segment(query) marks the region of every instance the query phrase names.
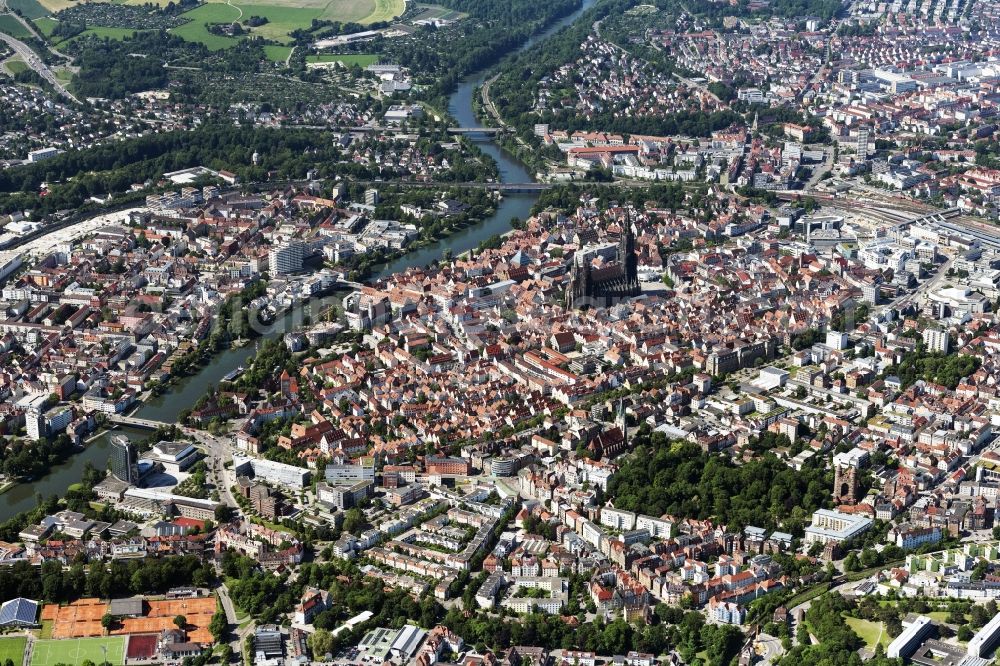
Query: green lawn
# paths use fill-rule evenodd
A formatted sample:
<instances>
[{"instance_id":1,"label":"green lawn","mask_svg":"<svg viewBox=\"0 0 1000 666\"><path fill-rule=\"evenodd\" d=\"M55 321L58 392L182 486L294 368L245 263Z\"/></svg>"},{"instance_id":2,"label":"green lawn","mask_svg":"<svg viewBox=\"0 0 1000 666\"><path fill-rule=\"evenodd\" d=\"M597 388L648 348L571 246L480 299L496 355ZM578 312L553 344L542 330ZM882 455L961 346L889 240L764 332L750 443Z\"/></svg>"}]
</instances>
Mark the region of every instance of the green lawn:
<instances>
[{"instance_id":1,"label":"green lawn","mask_svg":"<svg viewBox=\"0 0 1000 666\"><path fill-rule=\"evenodd\" d=\"M356 64L362 67L366 67L377 62L379 56L372 54L322 54L318 55L311 55L306 57L307 63L317 63L340 62L347 66L351 66Z\"/></svg>"},{"instance_id":2,"label":"green lawn","mask_svg":"<svg viewBox=\"0 0 1000 666\"><path fill-rule=\"evenodd\" d=\"M283 63L287 60L293 49L293 47L287 46L267 45L263 47L265 54L270 61Z\"/></svg>"},{"instance_id":3,"label":"green lawn","mask_svg":"<svg viewBox=\"0 0 1000 666\"><path fill-rule=\"evenodd\" d=\"M942 623L951 623L948 619L950 614L948 611L932 611L924 614L937 622ZM967 623L970 616L966 615L965 618Z\"/></svg>"},{"instance_id":4,"label":"green lawn","mask_svg":"<svg viewBox=\"0 0 1000 666\"><path fill-rule=\"evenodd\" d=\"M0 638L0 663L4 663L9 659L18 665L22 664L27 642L27 637L21 636L16 637Z\"/></svg>"},{"instance_id":5,"label":"green lawn","mask_svg":"<svg viewBox=\"0 0 1000 666\"><path fill-rule=\"evenodd\" d=\"M54 666L59 663L70 664L81 664L85 659L101 664L105 658L102 646L107 646L107 661L114 665L121 666L124 662L124 653L125 637L118 636L105 638L60 639L35 641L31 662L31 666Z\"/></svg>"},{"instance_id":6,"label":"green lawn","mask_svg":"<svg viewBox=\"0 0 1000 666\"><path fill-rule=\"evenodd\" d=\"M2 14L0 17L0 31L18 39L23 39L33 37L30 32L15 16L8 14Z\"/></svg>"},{"instance_id":7,"label":"green lawn","mask_svg":"<svg viewBox=\"0 0 1000 666\"><path fill-rule=\"evenodd\" d=\"M137 30L130 28L121 28L101 26L93 26L84 31L81 35L92 35L101 38L105 37L116 40L122 40L133 35Z\"/></svg>"},{"instance_id":8,"label":"green lawn","mask_svg":"<svg viewBox=\"0 0 1000 666\"><path fill-rule=\"evenodd\" d=\"M66 68L55 68L53 72L57 80L63 85L67 87L71 84L74 75L72 71Z\"/></svg>"},{"instance_id":9,"label":"green lawn","mask_svg":"<svg viewBox=\"0 0 1000 666\"><path fill-rule=\"evenodd\" d=\"M37 30L46 37L51 37L55 27L59 22L47 16L38 18L33 21Z\"/></svg>"},{"instance_id":10,"label":"green lawn","mask_svg":"<svg viewBox=\"0 0 1000 666\"><path fill-rule=\"evenodd\" d=\"M29 68L27 64L23 60L17 59L12 59L7 61L4 65L7 71L9 71L12 76L28 70Z\"/></svg>"},{"instance_id":11,"label":"green lawn","mask_svg":"<svg viewBox=\"0 0 1000 666\"><path fill-rule=\"evenodd\" d=\"M43 639L51 639L54 626L54 620L41 620L41 628L39 633L38 638Z\"/></svg>"},{"instance_id":12,"label":"green lawn","mask_svg":"<svg viewBox=\"0 0 1000 666\"><path fill-rule=\"evenodd\" d=\"M883 623L870 621L852 617L846 617L845 619L848 625L865 643L869 649L873 649L878 642L884 647L889 645L891 639L888 634L884 629Z\"/></svg>"}]
</instances>

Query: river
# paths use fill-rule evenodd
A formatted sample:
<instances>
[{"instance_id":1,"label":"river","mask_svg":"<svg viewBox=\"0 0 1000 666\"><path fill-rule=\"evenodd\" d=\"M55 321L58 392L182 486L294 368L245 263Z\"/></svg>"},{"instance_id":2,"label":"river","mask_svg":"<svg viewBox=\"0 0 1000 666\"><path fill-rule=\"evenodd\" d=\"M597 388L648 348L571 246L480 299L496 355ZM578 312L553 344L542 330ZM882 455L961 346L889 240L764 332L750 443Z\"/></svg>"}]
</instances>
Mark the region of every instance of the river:
<instances>
[{"instance_id":1,"label":"river","mask_svg":"<svg viewBox=\"0 0 1000 666\"><path fill-rule=\"evenodd\" d=\"M457 255L475 248L485 239L507 232L512 218L527 219L538 194L506 194L493 215L479 223L400 257L382 266L374 277L386 276L412 267L426 265L441 258L447 248ZM174 423L181 411L192 406L205 392L207 385L218 384L224 376L241 366L247 366L256 348L254 343L220 352L210 363L196 374L179 380L163 394L144 403L134 414L138 417ZM0 521L35 507L35 495L64 494L68 486L80 480L84 463L89 462L100 468L106 465L110 449L110 433L105 433L88 443L84 451L55 467L45 477L29 483L19 484L0 496ZM484 127L476 117L473 107L474 96L487 77L488 68L465 79L450 97L448 111L461 127ZM492 157L498 164L501 181L507 183L525 183L535 180L522 163L486 135L470 134L471 138L482 151ZM515 53L526 49L573 22L597 0L583 0L582 6L524 43ZM301 313L292 312L285 315L265 337L275 337L291 330L300 321ZM138 440L149 435L145 431L128 429L115 430Z\"/></svg>"}]
</instances>

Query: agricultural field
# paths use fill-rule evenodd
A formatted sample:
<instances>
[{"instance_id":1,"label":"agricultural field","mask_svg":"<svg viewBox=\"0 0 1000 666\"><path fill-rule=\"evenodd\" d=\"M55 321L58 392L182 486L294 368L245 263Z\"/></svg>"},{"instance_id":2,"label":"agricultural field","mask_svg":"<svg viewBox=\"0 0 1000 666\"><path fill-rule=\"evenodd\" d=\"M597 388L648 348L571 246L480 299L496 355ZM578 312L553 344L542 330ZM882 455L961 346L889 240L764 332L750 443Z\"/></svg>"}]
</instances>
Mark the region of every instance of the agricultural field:
<instances>
[{"instance_id":1,"label":"agricultural field","mask_svg":"<svg viewBox=\"0 0 1000 666\"><path fill-rule=\"evenodd\" d=\"M322 63L339 62L349 67L356 64L363 68L375 63L378 59L378 56L373 54L321 54L319 55L311 55L306 57L306 63Z\"/></svg>"},{"instance_id":2,"label":"agricultural field","mask_svg":"<svg viewBox=\"0 0 1000 666\"><path fill-rule=\"evenodd\" d=\"M124 649L125 641L124 637L110 637L108 638L92 638L41 640L35 642L32 653L31 666L54 666L59 663L68 664L80 664L87 660L97 663L101 663L106 659L103 647L107 649L107 662L119 666L124 664Z\"/></svg>"},{"instance_id":3,"label":"agricultural field","mask_svg":"<svg viewBox=\"0 0 1000 666\"><path fill-rule=\"evenodd\" d=\"M247 28L250 34L260 36L282 45L290 43L289 32L309 27L314 19L369 24L382 21L389 21L405 12L405 0L226 0L209 0L209 2L181 15L188 23L169 29L175 34L189 41L203 44L211 50L220 50L236 45L243 37L212 34L208 29L208 25L244 22L252 16L262 17L267 20L263 25ZM71 0L7 0L10 4L21 8L35 23L40 33L50 37L57 22L48 15L75 5ZM84 34L120 39L132 35L133 29L118 26L114 27L92 26ZM269 59L279 63L288 57L287 47L274 46L267 51ZM16 35L17 26L0 23L0 30ZM143 4L151 0L114 0L125 5ZM152 0L162 6L170 0ZM444 13L458 14L438 7Z\"/></svg>"},{"instance_id":4,"label":"agricultural field","mask_svg":"<svg viewBox=\"0 0 1000 666\"><path fill-rule=\"evenodd\" d=\"M375 0L375 8L373 12L361 22L367 24L378 22L387 22L402 14L405 8L405 2L402 0Z\"/></svg>"},{"instance_id":5,"label":"agricultural field","mask_svg":"<svg viewBox=\"0 0 1000 666\"><path fill-rule=\"evenodd\" d=\"M297 29L308 27L313 19L320 18L323 10L319 8L297 7L287 7L276 5L244 3L239 5L234 4L208 3L181 15L190 22L170 31L188 41L204 43L210 50L220 50L236 44L240 38L213 34L208 29L209 25L230 23L245 20L252 16L258 16L268 19L266 24L251 29L251 33L276 41L286 43L290 41L288 33Z\"/></svg>"},{"instance_id":6,"label":"agricultural field","mask_svg":"<svg viewBox=\"0 0 1000 666\"><path fill-rule=\"evenodd\" d=\"M447 21L452 22L467 18L467 14L462 12L437 5L419 4L417 6L418 13L410 21L414 23L420 22L441 21Z\"/></svg>"},{"instance_id":7,"label":"agricultural field","mask_svg":"<svg viewBox=\"0 0 1000 666\"><path fill-rule=\"evenodd\" d=\"M189 23L173 29L170 31L188 41L201 43L211 50L221 50L234 45L240 40L236 38L212 34L207 28L208 25L238 21L241 16L240 10L230 5L215 3L209 3L181 15L184 18L189 19Z\"/></svg>"},{"instance_id":8,"label":"agricultural field","mask_svg":"<svg viewBox=\"0 0 1000 666\"><path fill-rule=\"evenodd\" d=\"M9 660L16 664L22 664L27 642L27 638L23 636L18 637L0 638L0 663L5 663Z\"/></svg>"},{"instance_id":9,"label":"agricultural field","mask_svg":"<svg viewBox=\"0 0 1000 666\"><path fill-rule=\"evenodd\" d=\"M0 14L0 32L4 33L19 39L26 39L32 36L30 32L15 16L8 14Z\"/></svg>"},{"instance_id":10,"label":"agricultural field","mask_svg":"<svg viewBox=\"0 0 1000 666\"><path fill-rule=\"evenodd\" d=\"M46 16L50 13L51 9L45 6L36 0L7 0L6 5L12 10L18 10L27 19L32 20ZM67 6L72 3L66 1Z\"/></svg>"},{"instance_id":11,"label":"agricultural field","mask_svg":"<svg viewBox=\"0 0 1000 666\"><path fill-rule=\"evenodd\" d=\"M73 6L77 3L72 0L37 0L37 4L41 5L45 9L47 13L54 13Z\"/></svg>"}]
</instances>

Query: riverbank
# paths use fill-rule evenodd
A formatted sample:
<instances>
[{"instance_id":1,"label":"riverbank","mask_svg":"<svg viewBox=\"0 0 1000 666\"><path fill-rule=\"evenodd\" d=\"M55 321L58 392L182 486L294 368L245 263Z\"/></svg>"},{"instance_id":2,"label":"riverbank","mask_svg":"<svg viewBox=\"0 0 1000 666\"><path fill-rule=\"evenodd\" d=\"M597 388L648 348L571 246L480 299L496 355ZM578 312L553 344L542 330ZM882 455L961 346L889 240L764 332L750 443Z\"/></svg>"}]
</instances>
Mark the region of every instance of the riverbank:
<instances>
[{"instance_id":1,"label":"riverbank","mask_svg":"<svg viewBox=\"0 0 1000 666\"><path fill-rule=\"evenodd\" d=\"M0 494L0 522L4 522L16 515L36 508L36 496L48 497L52 495L63 496L70 485L81 481L83 468L88 462L98 469L106 469L111 450L111 438L113 434L125 434L136 440L146 438L149 432L120 426L114 430L102 429L88 438L86 446L75 452L57 465L52 466L45 475L25 482L8 482L6 488Z\"/></svg>"},{"instance_id":2,"label":"riverbank","mask_svg":"<svg viewBox=\"0 0 1000 666\"><path fill-rule=\"evenodd\" d=\"M539 194L519 193L501 197L492 213L480 221L458 229L442 238L429 239L419 246L368 267L366 279L379 279L410 268L428 265L443 258L448 251L454 256L476 249L484 240L510 232L512 218L526 220L530 215ZM208 384L218 385L222 378L240 366L248 367L250 358L255 352L255 346L247 343L242 346L231 346L215 351L208 362L199 366L197 372L171 380L165 390L142 401L134 413L138 417L175 424L179 414L199 400ZM123 433L140 440L149 433L125 427L97 434L83 451L72 456L65 462L52 468L49 474L29 484L17 484L0 496L0 522L35 507L35 492L45 495L64 494L69 484L80 481L83 465L88 462L100 468L107 467L111 434ZM534 178L516 156L485 135L473 135L468 138L497 164L500 183L530 183ZM463 80L448 99L448 112L462 127L484 127L473 112L473 98L486 77L486 69ZM510 54L526 50L580 17L597 0L584 0L579 7L529 39ZM270 339L295 329L299 308L286 314L260 337Z\"/></svg>"}]
</instances>

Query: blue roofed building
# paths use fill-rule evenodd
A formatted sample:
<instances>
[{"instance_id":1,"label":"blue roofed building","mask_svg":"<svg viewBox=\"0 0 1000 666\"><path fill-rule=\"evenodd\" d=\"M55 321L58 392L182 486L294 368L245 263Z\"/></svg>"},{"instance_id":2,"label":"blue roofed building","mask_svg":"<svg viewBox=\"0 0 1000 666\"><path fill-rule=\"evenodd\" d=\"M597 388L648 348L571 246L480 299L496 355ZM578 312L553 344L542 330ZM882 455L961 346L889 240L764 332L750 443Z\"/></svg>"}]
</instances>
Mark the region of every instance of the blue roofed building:
<instances>
[{"instance_id":1,"label":"blue roofed building","mask_svg":"<svg viewBox=\"0 0 1000 666\"><path fill-rule=\"evenodd\" d=\"M0 606L0 627L28 627L37 626L38 608L38 602L24 598L17 598L6 601Z\"/></svg>"}]
</instances>

